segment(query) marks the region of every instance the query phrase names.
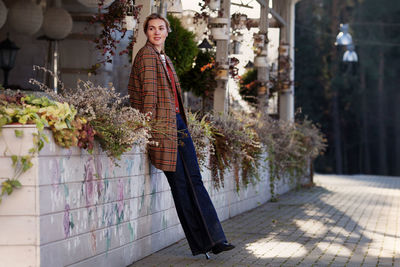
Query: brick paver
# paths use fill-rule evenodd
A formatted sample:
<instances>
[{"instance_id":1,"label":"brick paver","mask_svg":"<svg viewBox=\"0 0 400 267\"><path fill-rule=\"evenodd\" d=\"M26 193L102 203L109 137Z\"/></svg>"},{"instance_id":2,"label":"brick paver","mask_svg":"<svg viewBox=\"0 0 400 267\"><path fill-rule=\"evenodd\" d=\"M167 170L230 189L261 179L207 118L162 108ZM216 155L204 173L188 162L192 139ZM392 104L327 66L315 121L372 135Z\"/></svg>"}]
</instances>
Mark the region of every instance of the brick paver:
<instances>
[{"instance_id":1,"label":"brick paver","mask_svg":"<svg viewBox=\"0 0 400 267\"><path fill-rule=\"evenodd\" d=\"M255 209L223 222L224 229L229 240L238 247L234 250L216 255L210 254L212 259L206 260L204 256L192 256L185 239L171 246L139 261L130 266L239 266L316 266L347 267L360 266L366 267L373 266L400 266L400 177L355 176L315 175L317 187L290 192L282 196L277 203L267 203Z\"/></svg>"}]
</instances>

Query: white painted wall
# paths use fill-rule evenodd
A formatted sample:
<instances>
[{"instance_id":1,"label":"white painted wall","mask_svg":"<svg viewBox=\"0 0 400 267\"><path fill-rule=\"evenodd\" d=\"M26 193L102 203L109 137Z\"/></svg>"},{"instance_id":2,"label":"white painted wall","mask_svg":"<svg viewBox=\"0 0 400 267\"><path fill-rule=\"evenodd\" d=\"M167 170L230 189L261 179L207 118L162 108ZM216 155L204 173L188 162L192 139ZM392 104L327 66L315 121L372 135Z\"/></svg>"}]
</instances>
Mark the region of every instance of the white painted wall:
<instances>
[{"instance_id":1,"label":"white painted wall","mask_svg":"<svg viewBox=\"0 0 400 267\"><path fill-rule=\"evenodd\" d=\"M96 152L91 155L77 148L63 149L50 141L33 161L34 166L20 179L24 187L16 190L11 196L4 197L0 209L0 267L38 266L45 267L71 266L124 267L183 238L184 234L178 220L167 180L162 172L151 166L145 153L137 147L122 156L118 168L104 153ZM233 175L228 171L225 177L225 187L219 190L214 190L209 171L203 171L203 181L212 198L220 219L224 220L253 208L270 200L269 180L266 168L260 170L261 181L255 185L236 192ZM16 126L24 130L24 139L16 139L13 127L7 126L2 129L0 140L0 151L4 151L7 144L11 151L0 157L0 183L12 174L10 154L24 155L32 145L32 133L37 131L34 126ZM287 181L280 181L276 192L283 193L291 189Z\"/></svg>"}]
</instances>

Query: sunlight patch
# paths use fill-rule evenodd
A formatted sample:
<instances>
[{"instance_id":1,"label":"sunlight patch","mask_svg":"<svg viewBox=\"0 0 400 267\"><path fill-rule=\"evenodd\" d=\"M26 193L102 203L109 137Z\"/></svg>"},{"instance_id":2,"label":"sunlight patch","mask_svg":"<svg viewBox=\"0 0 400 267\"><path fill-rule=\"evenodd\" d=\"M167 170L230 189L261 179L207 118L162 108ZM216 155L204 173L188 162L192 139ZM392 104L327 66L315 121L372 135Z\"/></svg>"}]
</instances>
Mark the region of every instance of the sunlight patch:
<instances>
[{"instance_id":1,"label":"sunlight patch","mask_svg":"<svg viewBox=\"0 0 400 267\"><path fill-rule=\"evenodd\" d=\"M294 254L299 257L306 255L307 251L301 244L294 242L271 241L267 243L253 243L246 245L246 249L251 253L256 256L262 258L270 258L276 255L279 255L279 258L288 258Z\"/></svg>"}]
</instances>

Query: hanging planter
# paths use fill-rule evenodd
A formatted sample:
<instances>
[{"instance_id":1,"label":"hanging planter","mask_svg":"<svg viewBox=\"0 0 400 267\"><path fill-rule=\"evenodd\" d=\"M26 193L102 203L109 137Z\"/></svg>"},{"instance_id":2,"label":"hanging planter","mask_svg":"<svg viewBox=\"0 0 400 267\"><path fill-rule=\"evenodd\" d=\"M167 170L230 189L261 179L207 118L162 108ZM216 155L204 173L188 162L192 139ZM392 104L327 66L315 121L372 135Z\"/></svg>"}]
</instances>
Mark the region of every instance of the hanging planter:
<instances>
[{"instance_id":1,"label":"hanging planter","mask_svg":"<svg viewBox=\"0 0 400 267\"><path fill-rule=\"evenodd\" d=\"M170 13L181 14L183 11L181 0L171 0L167 2L169 3L168 4L167 13Z\"/></svg>"},{"instance_id":2,"label":"hanging planter","mask_svg":"<svg viewBox=\"0 0 400 267\"><path fill-rule=\"evenodd\" d=\"M78 2L87 7L91 8L95 8L99 7L99 4L101 0L78 0ZM104 0L103 2L103 6L101 7L106 7L110 5L114 0Z\"/></svg>"},{"instance_id":3,"label":"hanging planter","mask_svg":"<svg viewBox=\"0 0 400 267\"><path fill-rule=\"evenodd\" d=\"M267 55L267 51L265 50L264 50L259 54L261 55L256 56L255 59L254 63L255 67L268 67Z\"/></svg>"},{"instance_id":4,"label":"hanging planter","mask_svg":"<svg viewBox=\"0 0 400 267\"><path fill-rule=\"evenodd\" d=\"M232 35L231 39L234 41L241 42L243 41L243 34L239 33L240 34Z\"/></svg>"},{"instance_id":5,"label":"hanging planter","mask_svg":"<svg viewBox=\"0 0 400 267\"><path fill-rule=\"evenodd\" d=\"M247 15L245 14L237 13L233 13L231 17L231 26L233 30L240 30L246 28L247 19Z\"/></svg>"},{"instance_id":6,"label":"hanging planter","mask_svg":"<svg viewBox=\"0 0 400 267\"><path fill-rule=\"evenodd\" d=\"M43 21L43 13L41 7L37 5L30 0L20 0L14 4L10 9L8 19L12 28L17 32L22 34L31 35L35 34L41 28Z\"/></svg>"},{"instance_id":7,"label":"hanging planter","mask_svg":"<svg viewBox=\"0 0 400 267\"><path fill-rule=\"evenodd\" d=\"M125 12L125 15L122 21L122 27L127 29L129 31L133 31L135 28L137 24L138 11L136 9L132 1L131 6L130 4Z\"/></svg>"},{"instance_id":8,"label":"hanging planter","mask_svg":"<svg viewBox=\"0 0 400 267\"><path fill-rule=\"evenodd\" d=\"M232 44L232 54L240 54L240 50L241 44L239 41L233 41Z\"/></svg>"},{"instance_id":9,"label":"hanging planter","mask_svg":"<svg viewBox=\"0 0 400 267\"><path fill-rule=\"evenodd\" d=\"M128 15L123 19L122 26L122 27L127 29L129 31L133 31L135 28L137 24L137 21L134 16L128 16Z\"/></svg>"},{"instance_id":10,"label":"hanging planter","mask_svg":"<svg viewBox=\"0 0 400 267\"><path fill-rule=\"evenodd\" d=\"M267 61L267 57L265 56L256 56L255 59L254 63L255 67L268 67Z\"/></svg>"},{"instance_id":11,"label":"hanging planter","mask_svg":"<svg viewBox=\"0 0 400 267\"><path fill-rule=\"evenodd\" d=\"M235 54L240 54L240 51L241 43L243 40L243 35L240 33L236 34L231 36L232 44L232 53Z\"/></svg>"},{"instance_id":12,"label":"hanging planter","mask_svg":"<svg viewBox=\"0 0 400 267\"><path fill-rule=\"evenodd\" d=\"M99 50L103 59L95 64L90 68L89 72L96 74L97 69L103 64L108 63L112 63L114 55L116 54L117 47L121 39L123 39L128 31L133 31L137 25L139 14L142 7L141 5L135 6L133 0L121 0L119 1L114 1L110 6L105 9L106 13L99 9L97 14L92 19L91 23L100 23L104 27L99 34L94 40L95 48ZM124 50L118 52L120 55L129 54L136 40L134 34L131 38L132 40ZM119 34L114 34L118 32Z\"/></svg>"},{"instance_id":13,"label":"hanging planter","mask_svg":"<svg viewBox=\"0 0 400 267\"><path fill-rule=\"evenodd\" d=\"M263 34L257 33L259 34L255 34L253 35L254 43L253 41L253 46L257 48L261 48L264 47L265 41L265 35Z\"/></svg>"},{"instance_id":14,"label":"hanging planter","mask_svg":"<svg viewBox=\"0 0 400 267\"><path fill-rule=\"evenodd\" d=\"M221 65L217 68L216 73L216 80L228 80L228 72L229 66L227 65Z\"/></svg>"},{"instance_id":15,"label":"hanging planter","mask_svg":"<svg viewBox=\"0 0 400 267\"><path fill-rule=\"evenodd\" d=\"M220 0L209 0L208 6L211 10L216 11L220 10L221 6L221 4Z\"/></svg>"},{"instance_id":16,"label":"hanging planter","mask_svg":"<svg viewBox=\"0 0 400 267\"><path fill-rule=\"evenodd\" d=\"M211 31L212 39L217 40L228 40L229 38L229 30L227 24L228 26L228 19L226 18L212 18L214 19L210 19Z\"/></svg>"},{"instance_id":17,"label":"hanging planter","mask_svg":"<svg viewBox=\"0 0 400 267\"><path fill-rule=\"evenodd\" d=\"M66 38L70 34L72 30L73 22L72 18L68 11L62 8L56 7L52 7L47 9L45 13L43 24L43 30L45 34L48 38L56 40L60 40Z\"/></svg>"},{"instance_id":18,"label":"hanging planter","mask_svg":"<svg viewBox=\"0 0 400 267\"><path fill-rule=\"evenodd\" d=\"M8 11L3 1L1 0L0 1L0 28L5 24L7 17L7 13Z\"/></svg>"},{"instance_id":19,"label":"hanging planter","mask_svg":"<svg viewBox=\"0 0 400 267\"><path fill-rule=\"evenodd\" d=\"M258 95L264 95L268 93L268 90L266 86L264 85L259 87L258 88L257 93L258 91Z\"/></svg>"}]
</instances>

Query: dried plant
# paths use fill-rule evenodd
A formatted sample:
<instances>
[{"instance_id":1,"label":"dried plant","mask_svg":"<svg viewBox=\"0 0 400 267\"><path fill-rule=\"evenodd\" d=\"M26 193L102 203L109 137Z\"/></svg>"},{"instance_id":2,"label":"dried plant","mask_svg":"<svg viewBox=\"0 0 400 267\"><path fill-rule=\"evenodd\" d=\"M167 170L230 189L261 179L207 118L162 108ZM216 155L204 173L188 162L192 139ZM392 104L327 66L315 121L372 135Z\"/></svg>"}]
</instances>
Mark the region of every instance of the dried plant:
<instances>
[{"instance_id":1,"label":"dried plant","mask_svg":"<svg viewBox=\"0 0 400 267\"><path fill-rule=\"evenodd\" d=\"M198 162L201 168L208 168L207 160L209 153L212 154L214 153L214 149L213 144L215 140L213 137L211 126L207 121L207 116L203 116L200 120L198 114L189 112L187 113L188 123L188 128L190 133L192 137L193 142L196 149L196 153L198 160Z\"/></svg>"},{"instance_id":2,"label":"dried plant","mask_svg":"<svg viewBox=\"0 0 400 267\"><path fill-rule=\"evenodd\" d=\"M277 179L287 175L293 180L303 177L308 170L308 163L322 153L325 149L325 140L319 129L307 119L300 120L294 123L275 120L269 117L253 116L242 113L232 113L227 115L217 114L207 114L200 121L195 114L189 114L189 128L192 134L200 165L211 169L214 186L218 188L224 185L224 178L226 170L231 169L233 170L237 188L256 182L259 177L260 160L266 155L265 159L269 165L272 199L275 198L274 186ZM210 156L208 166L206 164L207 152Z\"/></svg>"},{"instance_id":3,"label":"dried plant","mask_svg":"<svg viewBox=\"0 0 400 267\"><path fill-rule=\"evenodd\" d=\"M88 81L78 81L78 86L74 89L63 90L58 94L48 88L36 80L30 79L31 83L37 85L55 100L62 103L66 102L74 106L78 112L78 116L85 118L95 131L95 136L101 145L102 149L112 158L119 158L121 154L131 149L134 144L144 145L149 142L150 134L150 123L148 114L143 114L131 107L123 105L128 97L128 96L123 97L115 91L115 88L111 86L108 88L97 86ZM48 71L46 69L35 67L36 70Z\"/></svg>"},{"instance_id":4,"label":"dried plant","mask_svg":"<svg viewBox=\"0 0 400 267\"><path fill-rule=\"evenodd\" d=\"M218 187L224 185L224 178L225 170L233 168L237 189L239 189L240 181L239 170L242 169L242 184L246 185L250 182L255 182L258 178L258 174L259 160L261 156L261 147L257 135L245 120L246 118L237 114L229 114L225 115L219 114L212 114L210 117L210 123L212 127L213 136L215 140L213 144L214 148L214 153L210 155L210 165L215 186Z\"/></svg>"},{"instance_id":5,"label":"dried plant","mask_svg":"<svg viewBox=\"0 0 400 267\"><path fill-rule=\"evenodd\" d=\"M326 146L324 137L318 128L310 121L306 119L292 123L273 119L269 117L264 117L257 125L257 131L262 143L264 144L268 155L266 159L269 164L270 179L271 183L270 186L273 201L275 198L275 191L274 193L275 180L280 179L288 174L292 180L296 179L296 183L299 183L297 178L301 178L307 173L309 165L308 163L319 155L324 152Z\"/></svg>"}]
</instances>

